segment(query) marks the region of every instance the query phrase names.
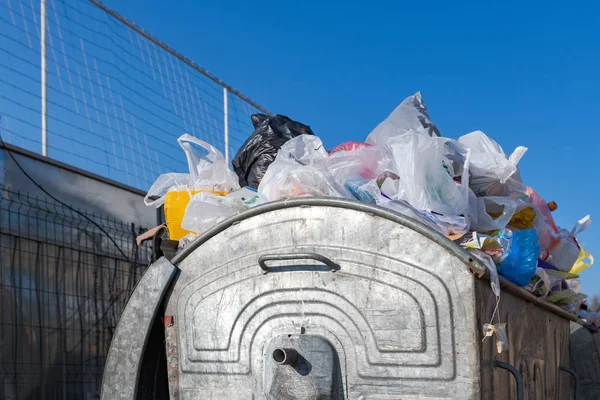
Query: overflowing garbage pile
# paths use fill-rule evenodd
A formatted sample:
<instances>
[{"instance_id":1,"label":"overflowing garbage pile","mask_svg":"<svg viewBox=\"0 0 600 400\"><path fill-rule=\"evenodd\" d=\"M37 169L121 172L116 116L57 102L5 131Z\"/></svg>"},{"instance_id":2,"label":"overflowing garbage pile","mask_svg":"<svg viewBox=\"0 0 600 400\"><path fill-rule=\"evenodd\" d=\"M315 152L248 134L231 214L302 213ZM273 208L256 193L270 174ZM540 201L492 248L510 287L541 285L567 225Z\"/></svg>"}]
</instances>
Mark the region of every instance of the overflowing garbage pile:
<instances>
[{"instance_id":1,"label":"overflowing garbage pile","mask_svg":"<svg viewBox=\"0 0 600 400\"><path fill-rule=\"evenodd\" d=\"M518 164L528 149L520 146L508 156L499 144L479 130L454 140L443 136L430 118L420 92L407 98L361 142L345 142L328 151L308 126L279 115L272 117L260 114L252 115L254 131L235 156L232 172L219 150L187 134L178 139L187 157L190 174L165 174L158 178L145 199L147 205L157 206L164 204L167 223L171 237L184 245L193 237L206 231L223 219L261 203L304 196L318 196L344 198L377 205L418 220L462 246L483 262L489 270L494 291L499 294L498 273L514 283L574 313L579 313L582 302L586 296L579 292L579 273L593 264L593 257L577 242L577 235L589 226L591 219L586 215L570 231L556 226L552 213L558 206L553 202L547 203L533 188L523 184ZM586 315L590 323L600 318L595 315Z\"/></svg>"}]
</instances>

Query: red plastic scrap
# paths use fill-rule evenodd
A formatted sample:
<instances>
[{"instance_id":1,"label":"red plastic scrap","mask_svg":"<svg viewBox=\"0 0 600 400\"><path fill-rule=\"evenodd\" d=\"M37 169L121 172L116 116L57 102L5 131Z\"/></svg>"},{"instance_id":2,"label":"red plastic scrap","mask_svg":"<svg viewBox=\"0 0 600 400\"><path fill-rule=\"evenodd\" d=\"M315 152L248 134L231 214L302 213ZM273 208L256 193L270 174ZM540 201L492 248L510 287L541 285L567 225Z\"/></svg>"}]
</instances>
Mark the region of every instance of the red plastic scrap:
<instances>
[{"instance_id":1,"label":"red plastic scrap","mask_svg":"<svg viewBox=\"0 0 600 400\"><path fill-rule=\"evenodd\" d=\"M332 154L341 151L354 151L359 149L362 148L372 147L371 145L366 143L360 142L349 141L344 143L340 144L333 149L330 154Z\"/></svg>"}]
</instances>

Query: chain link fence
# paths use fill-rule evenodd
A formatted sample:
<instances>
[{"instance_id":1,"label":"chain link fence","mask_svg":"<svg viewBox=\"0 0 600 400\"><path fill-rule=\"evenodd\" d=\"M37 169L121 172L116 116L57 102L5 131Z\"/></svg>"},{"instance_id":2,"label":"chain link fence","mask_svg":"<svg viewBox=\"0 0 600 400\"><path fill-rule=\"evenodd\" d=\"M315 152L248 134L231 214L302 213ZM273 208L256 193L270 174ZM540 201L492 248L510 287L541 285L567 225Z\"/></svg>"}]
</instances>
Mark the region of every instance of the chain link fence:
<instances>
[{"instance_id":1,"label":"chain link fence","mask_svg":"<svg viewBox=\"0 0 600 400\"><path fill-rule=\"evenodd\" d=\"M1 281L0 336L2 344L0 348L0 399L79 399L97 396L101 381L104 364L113 333L126 302L149 262L152 250L148 247L137 247L133 238L144 229L103 216L91 214L71 208L51 200L36 198L0 187L0 271Z\"/></svg>"}]
</instances>

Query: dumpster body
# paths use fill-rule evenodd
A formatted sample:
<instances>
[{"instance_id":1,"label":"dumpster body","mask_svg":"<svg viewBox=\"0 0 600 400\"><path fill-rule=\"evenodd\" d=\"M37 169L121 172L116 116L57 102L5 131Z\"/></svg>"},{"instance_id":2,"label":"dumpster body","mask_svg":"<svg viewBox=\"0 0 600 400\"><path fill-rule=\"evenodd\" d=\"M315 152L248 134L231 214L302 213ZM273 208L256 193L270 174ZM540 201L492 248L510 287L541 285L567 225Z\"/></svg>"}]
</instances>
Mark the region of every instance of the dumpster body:
<instances>
[{"instance_id":1,"label":"dumpster body","mask_svg":"<svg viewBox=\"0 0 600 400\"><path fill-rule=\"evenodd\" d=\"M573 385L569 370L569 314L504 281L498 317L507 324L509 349L497 355L494 336L482 342L482 327L490 318L497 303L487 279L480 279L486 269L459 246L417 221L378 207L337 199L306 198L266 204L231 218L197 238L170 261L162 258L151 266L131 298L117 328L106 365L103 387L103 399L133 399L140 394L140 377L149 336L159 317L166 351L166 378L170 399L473 399L527 398L554 399L569 398Z\"/></svg>"}]
</instances>

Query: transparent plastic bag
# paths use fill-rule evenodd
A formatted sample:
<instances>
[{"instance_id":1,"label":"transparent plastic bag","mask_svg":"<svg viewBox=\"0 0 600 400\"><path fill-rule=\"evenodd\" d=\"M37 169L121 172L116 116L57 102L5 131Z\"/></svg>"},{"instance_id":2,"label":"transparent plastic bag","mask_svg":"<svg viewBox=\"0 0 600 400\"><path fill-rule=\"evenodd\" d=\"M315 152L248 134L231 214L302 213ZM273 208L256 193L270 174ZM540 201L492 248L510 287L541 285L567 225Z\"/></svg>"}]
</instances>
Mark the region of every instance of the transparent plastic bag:
<instances>
[{"instance_id":1,"label":"transparent plastic bag","mask_svg":"<svg viewBox=\"0 0 600 400\"><path fill-rule=\"evenodd\" d=\"M485 337L490 337L495 334L496 340L497 353L499 354L508 349L508 343L506 329L506 323L489 324L487 322L483 327Z\"/></svg>"},{"instance_id":2,"label":"transparent plastic bag","mask_svg":"<svg viewBox=\"0 0 600 400\"><path fill-rule=\"evenodd\" d=\"M523 185L518 166L518 163L527 151L527 147L519 146L508 158L499 144L480 131L475 131L459 138L458 142L465 147L471 150L471 165L470 163L471 175L470 186L478 197L491 196L507 196L514 192L521 193L525 193L525 186Z\"/></svg>"},{"instance_id":3,"label":"transparent plastic bag","mask_svg":"<svg viewBox=\"0 0 600 400\"><path fill-rule=\"evenodd\" d=\"M148 192L144 200L145 204L148 206L158 207L164 203L166 194L173 187L186 188L191 191L198 187L214 187L214 191L224 192L228 192L239 189L239 184L237 175L229 168L222 153L214 147L203 141L188 134L184 134L177 140L185 153L189 170L189 174L177 173L170 173L159 176ZM193 146L200 147L200 151Z\"/></svg>"},{"instance_id":4,"label":"transparent plastic bag","mask_svg":"<svg viewBox=\"0 0 600 400\"><path fill-rule=\"evenodd\" d=\"M550 251L558 245L560 239L558 234L559 230L545 200L534 190L530 187L526 187L526 193L529 197L530 201L534 207L537 216L535 222L535 228L538 233L540 244L542 250Z\"/></svg>"},{"instance_id":5,"label":"transparent plastic bag","mask_svg":"<svg viewBox=\"0 0 600 400\"><path fill-rule=\"evenodd\" d=\"M392 200L383 194L376 199L376 204L381 207L386 208L416 220L424 224L447 237L463 234L468 231L468 225L465 217L455 216L450 216L436 215L432 213L418 210L410 205L409 203L403 200Z\"/></svg>"},{"instance_id":6,"label":"transparent plastic bag","mask_svg":"<svg viewBox=\"0 0 600 400\"><path fill-rule=\"evenodd\" d=\"M546 298L546 297L550 292L553 286L553 282L545 269L538 267L537 266L536 271L537 281L532 285L531 292L537 295L542 298Z\"/></svg>"},{"instance_id":7,"label":"transparent plastic bag","mask_svg":"<svg viewBox=\"0 0 600 400\"><path fill-rule=\"evenodd\" d=\"M565 289L558 291L553 291L547 296L546 300L550 302L555 303L568 304L579 303L588 296L587 295L580 293L575 292L573 289Z\"/></svg>"},{"instance_id":8,"label":"transparent plastic bag","mask_svg":"<svg viewBox=\"0 0 600 400\"><path fill-rule=\"evenodd\" d=\"M377 199L380 195L380 189L375 179L369 180L357 178L355 179L349 179L345 181L345 188L358 200L362 202L369 203L375 203Z\"/></svg>"},{"instance_id":9,"label":"transparent plastic bag","mask_svg":"<svg viewBox=\"0 0 600 400\"><path fill-rule=\"evenodd\" d=\"M364 143L354 142L347 142L338 146L330 153L326 163L328 171L337 182L344 185L347 180L352 179L375 179L383 173L390 171L394 168L394 162L390 151L384 147L380 146L372 146Z\"/></svg>"},{"instance_id":10,"label":"transparent plastic bag","mask_svg":"<svg viewBox=\"0 0 600 400\"><path fill-rule=\"evenodd\" d=\"M395 167L393 172L399 177L396 193L385 193L394 200L404 200L419 210L431 211L448 216L453 215L462 215L467 216L469 211L469 152L464 150L465 163L462 167L461 183L455 182L454 162L446 157L447 148L446 144L450 142L454 143L457 150L461 149L459 145L450 139L433 137L408 132L402 135L391 138L388 144L393 156Z\"/></svg>"},{"instance_id":11,"label":"transparent plastic bag","mask_svg":"<svg viewBox=\"0 0 600 400\"><path fill-rule=\"evenodd\" d=\"M260 198L264 201L272 201L296 197L310 196L339 197L351 199L355 197L345 187L334 180L327 171L327 162L328 154L319 138L311 135L300 135L286 142L279 151L276 157L267 170L258 188Z\"/></svg>"},{"instance_id":12,"label":"transparent plastic bag","mask_svg":"<svg viewBox=\"0 0 600 400\"><path fill-rule=\"evenodd\" d=\"M180 187L181 188L186 188L190 181L190 174L184 173L168 173L160 175L150 188L147 193L144 199L146 206L151 206L157 208L161 206L165 201L166 193L172 188Z\"/></svg>"},{"instance_id":13,"label":"transparent plastic bag","mask_svg":"<svg viewBox=\"0 0 600 400\"><path fill-rule=\"evenodd\" d=\"M496 265L490 256L482 250L474 248L467 248L467 251L481 262L485 266L489 273L490 281L490 285L492 290L496 297L500 296L500 287L499 278Z\"/></svg>"},{"instance_id":14,"label":"transparent plastic bag","mask_svg":"<svg viewBox=\"0 0 600 400\"><path fill-rule=\"evenodd\" d=\"M429 117L427 108L422 98L421 92L417 92L416 94L408 97L401 102L395 110L368 135L366 142L373 145L384 145L388 143L391 138L403 135L408 132L428 136L440 136L439 130Z\"/></svg>"},{"instance_id":15,"label":"transparent plastic bag","mask_svg":"<svg viewBox=\"0 0 600 400\"><path fill-rule=\"evenodd\" d=\"M518 230L513 232L509 253L504 260L498 267L498 272L507 279L520 286L526 286L530 284L532 277L536 275L537 262L540 252L538 237L535 229L527 229L525 230Z\"/></svg>"},{"instance_id":16,"label":"transparent plastic bag","mask_svg":"<svg viewBox=\"0 0 600 400\"><path fill-rule=\"evenodd\" d=\"M473 191L469 189L469 211L470 229L476 231L484 232L497 230L506 227L517 212L525 208L530 206L525 200L508 197L493 196L485 197L477 197ZM498 215L495 219L490 214Z\"/></svg>"},{"instance_id":17,"label":"transparent plastic bag","mask_svg":"<svg viewBox=\"0 0 600 400\"><path fill-rule=\"evenodd\" d=\"M544 298L551 292L555 292L571 288L568 282L571 282L580 276L576 274L572 274L554 270L537 267L536 272L536 281L531 291Z\"/></svg>"},{"instance_id":18,"label":"transparent plastic bag","mask_svg":"<svg viewBox=\"0 0 600 400\"><path fill-rule=\"evenodd\" d=\"M553 266L562 271L567 272L571 270L576 262L580 255L581 249L576 239L577 235L585 230L592 222L591 217L588 215L576 223L572 230L560 229L558 234L560 239L559 243L551 252L552 257L547 261Z\"/></svg>"},{"instance_id":19,"label":"transparent plastic bag","mask_svg":"<svg viewBox=\"0 0 600 400\"><path fill-rule=\"evenodd\" d=\"M218 196L208 192L200 192L192 197L186 209L184 217L181 225L183 229L199 234L203 233L215 225L227 218L252 207L259 204L257 200L258 195L253 191L254 195L251 194L244 197L240 196L238 192L250 190L244 188L224 196Z\"/></svg>"},{"instance_id":20,"label":"transparent plastic bag","mask_svg":"<svg viewBox=\"0 0 600 400\"><path fill-rule=\"evenodd\" d=\"M229 191L236 190L240 188L237 175L229 168L225 159L222 153L210 144L188 134L184 134L178 140L178 142L185 152L190 173L190 185L196 185L200 186L215 185L222 186ZM198 151L199 148L204 151Z\"/></svg>"},{"instance_id":21,"label":"transparent plastic bag","mask_svg":"<svg viewBox=\"0 0 600 400\"><path fill-rule=\"evenodd\" d=\"M481 250L492 259L495 264L499 263L505 253L505 250L497 237L494 237L473 231L468 235L464 235L457 243L463 248Z\"/></svg>"},{"instance_id":22,"label":"transparent plastic bag","mask_svg":"<svg viewBox=\"0 0 600 400\"><path fill-rule=\"evenodd\" d=\"M326 170L336 183L346 188L357 200L370 203L374 203L380 194L379 183L383 181L386 175L393 169L394 165L390 151L383 147L369 145L365 143L355 142L347 142L336 147L329 155L326 162Z\"/></svg>"}]
</instances>

